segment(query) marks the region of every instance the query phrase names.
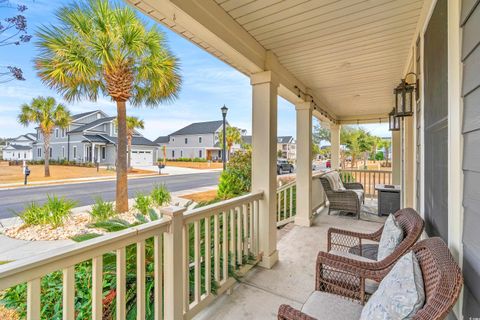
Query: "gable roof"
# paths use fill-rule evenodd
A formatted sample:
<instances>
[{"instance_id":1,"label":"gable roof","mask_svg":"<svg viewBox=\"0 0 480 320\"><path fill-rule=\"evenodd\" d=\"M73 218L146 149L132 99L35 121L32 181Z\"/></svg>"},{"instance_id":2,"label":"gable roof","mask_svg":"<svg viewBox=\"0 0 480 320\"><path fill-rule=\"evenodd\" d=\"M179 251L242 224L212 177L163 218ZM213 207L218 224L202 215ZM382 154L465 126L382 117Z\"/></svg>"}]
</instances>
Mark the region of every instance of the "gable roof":
<instances>
[{"instance_id":1,"label":"gable roof","mask_svg":"<svg viewBox=\"0 0 480 320\"><path fill-rule=\"evenodd\" d=\"M93 128L103 123L108 122L109 122L115 119L117 117L104 117L106 118L101 118L84 125L81 126L70 131L68 132L71 133L82 132L89 129Z\"/></svg>"},{"instance_id":2,"label":"gable roof","mask_svg":"<svg viewBox=\"0 0 480 320\"><path fill-rule=\"evenodd\" d=\"M169 136L161 136L159 137L155 140L153 141L158 144L161 143L168 143L169 141Z\"/></svg>"},{"instance_id":3,"label":"gable roof","mask_svg":"<svg viewBox=\"0 0 480 320\"><path fill-rule=\"evenodd\" d=\"M223 124L223 120L217 120L219 121L215 121L201 122L193 123L171 134L170 136L177 135L185 135L202 134L215 133Z\"/></svg>"},{"instance_id":4,"label":"gable roof","mask_svg":"<svg viewBox=\"0 0 480 320\"><path fill-rule=\"evenodd\" d=\"M77 114L71 116L72 120L76 120L95 113L101 110L93 110L95 111L91 111Z\"/></svg>"},{"instance_id":5,"label":"gable roof","mask_svg":"<svg viewBox=\"0 0 480 320\"><path fill-rule=\"evenodd\" d=\"M293 143L293 137L291 136L279 136L277 139L277 143Z\"/></svg>"},{"instance_id":6,"label":"gable roof","mask_svg":"<svg viewBox=\"0 0 480 320\"><path fill-rule=\"evenodd\" d=\"M154 142L142 136L133 136L132 139L132 145L152 146L158 147L158 145ZM115 144L117 143L117 137L108 136L108 135L101 134L100 136L105 139L106 139Z\"/></svg>"},{"instance_id":7,"label":"gable roof","mask_svg":"<svg viewBox=\"0 0 480 320\"><path fill-rule=\"evenodd\" d=\"M252 136L242 136L242 139L243 143L248 144L252 144Z\"/></svg>"},{"instance_id":8,"label":"gable roof","mask_svg":"<svg viewBox=\"0 0 480 320\"><path fill-rule=\"evenodd\" d=\"M12 148L14 149L17 150L30 150L33 148L30 146L26 146L20 145L12 144L8 146L3 150Z\"/></svg>"}]
</instances>

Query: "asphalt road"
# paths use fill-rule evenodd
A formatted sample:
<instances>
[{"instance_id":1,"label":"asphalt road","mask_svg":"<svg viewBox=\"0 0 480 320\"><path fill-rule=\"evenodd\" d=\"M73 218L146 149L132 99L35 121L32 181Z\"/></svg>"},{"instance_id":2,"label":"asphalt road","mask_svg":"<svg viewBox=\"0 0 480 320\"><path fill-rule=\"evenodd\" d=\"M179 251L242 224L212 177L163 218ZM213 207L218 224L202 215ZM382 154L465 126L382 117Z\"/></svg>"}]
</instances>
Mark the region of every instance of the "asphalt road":
<instances>
[{"instance_id":1,"label":"asphalt road","mask_svg":"<svg viewBox=\"0 0 480 320\"><path fill-rule=\"evenodd\" d=\"M111 201L115 200L115 180L110 181L103 181L71 184L67 184L52 186L22 188L7 190L0 190L0 219L7 218L15 216L15 212L21 211L25 205L33 201L38 203L42 203L47 199L47 195L56 195L60 197L65 197L77 201L79 206L89 205L93 203L96 196L102 196L104 200ZM179 191L209 186L217 185L220 172L209 172L207 173L202 173L168 176L164 176L134 179L129 180L129 198L133 198L137 192L149 193L155 184L164 183L171 192Z\"/></svg>"}]
</instances>

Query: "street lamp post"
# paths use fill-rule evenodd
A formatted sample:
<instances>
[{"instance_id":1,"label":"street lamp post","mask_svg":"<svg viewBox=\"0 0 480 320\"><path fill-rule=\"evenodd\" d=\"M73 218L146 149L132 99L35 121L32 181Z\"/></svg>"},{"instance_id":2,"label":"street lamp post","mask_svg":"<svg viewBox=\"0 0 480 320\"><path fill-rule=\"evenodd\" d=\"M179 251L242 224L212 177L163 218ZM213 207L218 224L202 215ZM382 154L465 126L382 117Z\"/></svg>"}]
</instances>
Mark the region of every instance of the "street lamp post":
<instances>
[{"instance_id":1,"label":"street lamp post","mask_svg":"<svg viewBox=\"0 0 480 320\"><path fill-rule=\"evenodd\" d=\"M227 169L226 168L226 117L228 110L228 108L224 105L221 109L222 114L223 118L223 154L222 154L223 170Z\"/></svg>"}]
</instances>

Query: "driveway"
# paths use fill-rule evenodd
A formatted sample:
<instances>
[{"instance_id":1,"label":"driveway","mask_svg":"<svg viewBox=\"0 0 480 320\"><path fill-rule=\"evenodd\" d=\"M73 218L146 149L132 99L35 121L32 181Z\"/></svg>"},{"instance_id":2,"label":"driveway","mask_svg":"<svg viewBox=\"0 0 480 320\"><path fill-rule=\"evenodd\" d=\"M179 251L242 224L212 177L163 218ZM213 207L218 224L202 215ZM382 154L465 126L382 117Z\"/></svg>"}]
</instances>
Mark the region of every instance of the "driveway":
<instances>
[{"instance_id":1,"label":"driveway","mask_svg":"<svg viewBox=\"0 0 480 320\"><path fill-rule=\"evenodd\" d=\"M90 205L94 203L94 198L101 195L105 201L115 201L115 181L111 181L104 181L88 182L50 186L35 187L4 190L0 190L0 219L14 217L16 212L20 212L27 203L34 201L42 204L47 198L47 195L56 195L60 197L65 197L77 201L78 206ZM133 198L138 192L149 193L155 184L165 184L170 192L174 192L210 186L217 185L220 172L205 172L205 170L199 170L203 173L176 174L178 175L140 178L129 180L129 198Z\"/></svg>"}]
</instances>

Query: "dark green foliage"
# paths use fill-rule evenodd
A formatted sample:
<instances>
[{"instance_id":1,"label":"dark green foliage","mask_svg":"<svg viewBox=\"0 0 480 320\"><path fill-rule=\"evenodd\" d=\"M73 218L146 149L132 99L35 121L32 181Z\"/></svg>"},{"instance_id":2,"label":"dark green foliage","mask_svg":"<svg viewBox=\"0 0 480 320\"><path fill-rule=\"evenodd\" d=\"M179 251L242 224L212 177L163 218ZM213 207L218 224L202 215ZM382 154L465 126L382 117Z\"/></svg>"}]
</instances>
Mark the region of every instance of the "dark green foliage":
<instances>
[{"instance_id":1,"label":"dark green foliage","mask_svg":"<svg viewBox=\"0 0 480 320\"><path fill-rule=\"evenodd\" d=\"M230 158L225 171L221 173L217 196L221 199L229 199L250 192L251 188L251 151L236 151Z\"/></svg>"}]
</instances>

